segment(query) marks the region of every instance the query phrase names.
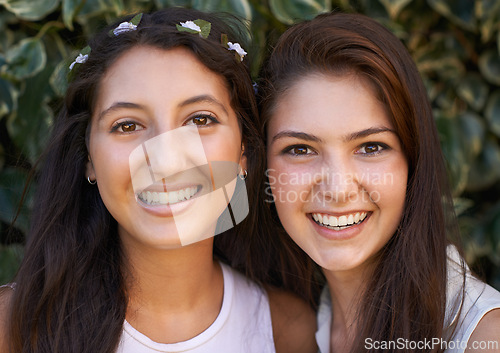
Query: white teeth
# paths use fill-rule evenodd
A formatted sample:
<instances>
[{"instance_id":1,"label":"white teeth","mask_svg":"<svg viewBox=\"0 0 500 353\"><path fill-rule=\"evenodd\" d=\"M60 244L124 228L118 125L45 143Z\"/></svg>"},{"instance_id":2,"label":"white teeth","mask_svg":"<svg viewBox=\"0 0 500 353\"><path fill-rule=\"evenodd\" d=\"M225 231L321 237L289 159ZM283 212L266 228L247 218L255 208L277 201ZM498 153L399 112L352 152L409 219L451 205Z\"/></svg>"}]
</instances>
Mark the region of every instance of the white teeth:
<instances>
[{"instance_id":1,"label":"white teeth","mask_svg":"<svg viewBox=\"0 0 500 353\"><path fill-rule=\"evenodd\" d=\"M336 227L338 224L338 222L337 217L331 216L329 218L329 225L332 226Z\"/></svg>"},{"instance_id":2,"label":"white teeth","mask_svg":"<svg viewBox=\"0 0 500 353\"><path fill-rule=\"evenodd\" d=\"M348 224L347 221L347 217L345 216L340 216L338 219L338 226L346 226Z\"/></svg>"},{"instance_id":3,"label":"white teeth","mask_svg":"<svg viewBox=\"0 0 500 353\"><path fill-rule=\"evenodd\" d=\"M319 213L313 213L312 217L318 224L326 226L337 230L352 226L362 222L367 216L367 212L358 213L352 214L343 215L338 217L335 216L323 215Z\"/></svg>"},{"instance_id":4,"label":"white teeth","mask_svg":"<svg viewBox=\"0 0 500 353\"><path fill-rule=\"evenodd\" d=\"M194 196L197 193L198 189L195 185L195 187L191 187L180 190L168 192L158 192L144 191L138 194L138 198L144 202L148 204L155 205L159 204L164 205L177 203L183 201L188 200Z\"/></svg>"},{"instance_id":5,"label":"white teeth","mask_svg":"<svg viewBox=\"0 0 500 353\"><path fill-rule=\"evenodd\" d=\"M173 192L169 192L168 195L169 204L172 204L178 202L178 193L175 191L171 191Z\"/></svg>"}]
</instances>

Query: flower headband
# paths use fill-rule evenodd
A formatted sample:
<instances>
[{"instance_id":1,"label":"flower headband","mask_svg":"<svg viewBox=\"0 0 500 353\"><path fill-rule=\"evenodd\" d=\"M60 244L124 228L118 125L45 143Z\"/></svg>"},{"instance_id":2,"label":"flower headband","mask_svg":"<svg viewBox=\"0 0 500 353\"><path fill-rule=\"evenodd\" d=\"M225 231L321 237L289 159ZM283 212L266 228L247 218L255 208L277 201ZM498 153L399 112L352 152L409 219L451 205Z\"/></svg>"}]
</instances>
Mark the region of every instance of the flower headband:
<instances>
[{"instance_id":1,"label":"flower headband","mask_svg":"<svg viewBox=\"0 0 500 353\"><path fill-rule=\"evenodd\" d=\"M176 24L177 31L198 34L203 38L208 38L211 30L211 23L202 19L198 19L193 21L180 22L180 24ZM117 36L123 33L136 30L142 18L143 14L139 13L128 22L122 22L114 29L109 32L110 37ZM235 43L229 42L226 34L222 34L221 40L222 45L231 51L235 51L236 58L241 62L247 53L241 46L239 43ZM70 64L69 68L70 72L76 64L82 64L86 62L91 51L91 47L87 46L80 52L74 61Z\"/></svg>"},{"instance_id":2,"label":"flower headband","mask_svg":"<svg viewBox=\"0 0 500 353\"><path fill-rule=\"evenodd\" d=\"M208 38L211 28L211 23L204 20L199 19L192 21L180 22L180 24L177 24L176 27L180 32L186 32L195 34L199 34L203 38ZM248 53L243 49L239 43L235 43L229 42L226 34L222 34L221 42L224 47L231 51L235 51L236 57L239 61L243 61L244 56Z\"/></svg>"}]
</instances>

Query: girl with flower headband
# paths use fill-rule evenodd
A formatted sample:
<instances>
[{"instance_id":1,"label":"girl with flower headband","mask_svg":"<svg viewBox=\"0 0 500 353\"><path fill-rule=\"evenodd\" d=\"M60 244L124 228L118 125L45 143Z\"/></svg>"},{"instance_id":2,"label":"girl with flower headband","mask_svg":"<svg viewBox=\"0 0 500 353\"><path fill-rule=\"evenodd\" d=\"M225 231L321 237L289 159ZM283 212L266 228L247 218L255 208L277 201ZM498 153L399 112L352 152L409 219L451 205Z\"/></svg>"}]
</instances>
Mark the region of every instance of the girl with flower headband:
<instances>
[{"instance_id":1,"label":"girl with flower headband","mask_svg":"<svg viewBox=\"0 0 500 353\"><path fill-rule=\"evenodd\" d=\"M233 29L240 25L231 19L231 26L215 15L173 7L151 14L138 15L116 23L94 37L71 66L72 80L66 94L63 108L54 125L53 137L45 155L25 256L11 288L3 288L0 294L0 352L21 352L303 352L314 351L314 316L306 303L290 294L257 284L253 279L269 285L288 282L280 273L279 259L260 237L264 224L258 224L248 206L257 207L258 157L263 148L253 122L257 113L254 92L243 50ZM243 270L250 280L228 265Z\"/></svg>"},{"instance_id":2,"label":"girl with flower headband","mask_svg":"<svg viewBox=\"0 0 500 353\"><path fill-rule=\"evenodd\" d=\"M458 234L437 131L424 86L412 58L397 37L375 21L365 16L354 14L333 13L323 15L292 27L279 39L264 70L262 89L261 127L267 136L268 192L283 228L269 232L291 249L299 247L318 264L327 281L319 302L317 341L321 353L342 352L461 352L500 352L500 293L472 276L455 246L450 243Z\"/></svg>"}]
</instances>

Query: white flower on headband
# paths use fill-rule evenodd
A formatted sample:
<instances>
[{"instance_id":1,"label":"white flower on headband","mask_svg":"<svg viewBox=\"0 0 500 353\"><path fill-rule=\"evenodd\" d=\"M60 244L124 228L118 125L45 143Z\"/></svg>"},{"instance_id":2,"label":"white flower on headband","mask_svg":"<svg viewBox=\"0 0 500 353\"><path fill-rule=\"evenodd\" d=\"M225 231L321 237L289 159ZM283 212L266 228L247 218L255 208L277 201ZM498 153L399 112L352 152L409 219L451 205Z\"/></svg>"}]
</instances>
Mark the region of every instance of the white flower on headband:
<instances>
[{"instance_id":1,"label":"white flower on headband","mask_svg":"<svg viewBox=\"0 0 500 353\"><path fill-rule=\"evenodd\" d=\"M201 19L197 19L193 21L180 22L180 25L176 24L177 31L184 32L195 34L197 34L203 38L208 38L211 28L211 23L207 21Z\"/></svg>"},{"instance_id":2,"label":"white flower on headband","mask_svg":"<svg viewBox=\"0 0 500 353\"><path fill-rule=\"evenodd\" d=\"M123 33L135 30L137 29L137 26L130 22L122 22L118 27L113 30L113 34L116 36Z\"/></svg>"},{"instance_id":3,"label":"white flower on headband","mask_svg":"<svg viewBox=\"0 0 500 353\"><path fill-rule=\"evenodd\" d=\"M72 70L75 64L79 63L80 64L84 63L86 62L88 58L88 54L83 55L80 53L76 58L73 63L69 66L69 70Z\"/></svg>"},{"instance_id":4,"label":"white flower on headband","mask_svg":"<svg viewBox=\"0 0 500 353\"><path fill-rule=\"evenodd\" d=\"M240 59L240 61L243 61L243 57L248 54L247 53L240 45L241 44L237 43L227 42L228 48L230 50L234 50L239 55Z\"/></svg>"},{"instance_id":5,"label":"white flower on headband","mask_svg":"<svg viewBox=\"0 0 500 353\"><path fill-rule=\"evenodd\" d=\"M187 21L185 22L180 22L181 27L189 29L195 31L199 33L201 32L201 30L200 26L199 26L192 21Z\"/></svg>"}]
</instances>

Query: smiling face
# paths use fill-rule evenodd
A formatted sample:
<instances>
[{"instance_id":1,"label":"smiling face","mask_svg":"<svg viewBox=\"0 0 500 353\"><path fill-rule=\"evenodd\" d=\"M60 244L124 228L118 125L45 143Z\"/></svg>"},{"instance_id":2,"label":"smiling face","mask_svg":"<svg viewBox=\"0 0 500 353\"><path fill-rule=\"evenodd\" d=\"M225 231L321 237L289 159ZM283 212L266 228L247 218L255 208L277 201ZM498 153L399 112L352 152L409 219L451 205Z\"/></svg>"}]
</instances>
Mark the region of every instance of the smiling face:
<instances>
[{"instance_id":1,"label":"smiling face","mask_svg":"<svg viewBox=\"0 0 500 353\"><path fill-rule=\"evenodd\" d=\"M104 76L99 88L99 94L91 121L89 149L88 177L96 180L102 200L118 224L119 235L125 244L135 243L162 248L175 248L186 243L182 237L188 227L191 234L186 236L192 242L214 235L215 222L227 204L226 197L221 189L213 193L218 186L214 176L225 173L214 169L214 165L222 166L224 172L231 170L232 175L223 182L234 188L232 181L236 176L238 163L244 166L246 160L242 155L241 133L236 115L231 106L229 93L223 78L208 69L187 49L179 48L164 50L148 47L135 47L119 58Z\"/></svg>"},{"instance_id":2,"label":"smiling face","mask_svg":"<svg viewBox=\"0 0 500 353\"><path fill-rule=\"evenodd\" d=\"M268 126L268 175L279 217L287 233L312 259L327 271L344 271L362 269L389 240L397 228L404 208L408 169L408 165L399 140L383 106L375 97L368 83L355 75L339 76L312 74L296 82L277 102Z\"/></svg>"}]
</instances>

